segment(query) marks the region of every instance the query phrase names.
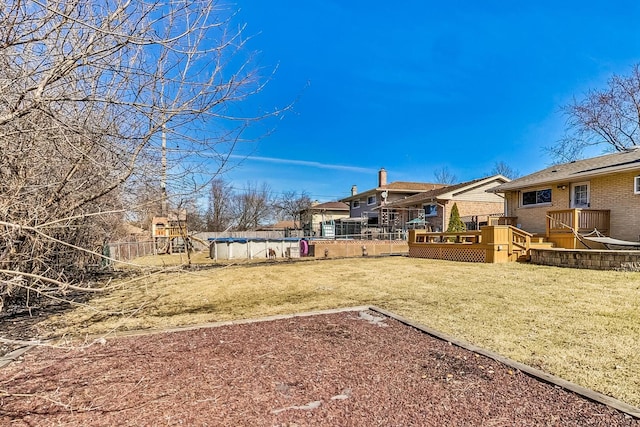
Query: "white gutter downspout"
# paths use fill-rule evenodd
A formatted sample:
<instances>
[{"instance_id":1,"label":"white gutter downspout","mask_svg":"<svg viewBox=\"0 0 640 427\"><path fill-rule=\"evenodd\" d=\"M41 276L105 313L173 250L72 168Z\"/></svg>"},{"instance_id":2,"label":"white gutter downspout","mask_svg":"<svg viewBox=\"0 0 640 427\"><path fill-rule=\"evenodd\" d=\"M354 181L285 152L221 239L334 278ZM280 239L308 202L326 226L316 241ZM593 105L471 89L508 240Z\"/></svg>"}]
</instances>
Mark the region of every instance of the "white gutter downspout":
<instances>
[{"instance_id":1,"label":"white gutter downspout","mask_svg":"<svg viewBox=\"0 0 640 427\"><path fill-rule=\"evenodd\" d=\"M508 205L509 201L506 197L506 195L505 193L501 194L499 194L496 192L491 192L495 195L503 199L503 214L505 217L508 216L508 208L507 203ZM490 192L488 189L487 192Z\"/></svg>"},{"instance_id":2,"label":"white gutter downspout","mask_svg":"<svg viewBox=\"0 0 640 427\"><path fill-rule=\"evenodd\" d=\"M446 232L445 228L446 212L446 206L442 204L441 204L436 200L435 202L437 206L443 207L442 208L443 212L442 223L442 232Z\"/></svg>"}]
</instances>

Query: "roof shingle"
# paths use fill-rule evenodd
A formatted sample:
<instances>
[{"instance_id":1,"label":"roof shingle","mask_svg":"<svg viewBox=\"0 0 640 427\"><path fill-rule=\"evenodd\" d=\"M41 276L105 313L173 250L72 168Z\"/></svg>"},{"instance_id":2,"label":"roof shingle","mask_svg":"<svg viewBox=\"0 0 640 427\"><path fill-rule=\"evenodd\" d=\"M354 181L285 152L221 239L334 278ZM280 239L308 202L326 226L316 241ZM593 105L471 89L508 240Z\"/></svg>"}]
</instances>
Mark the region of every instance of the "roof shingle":
<instances>
[{"instance_id":1,"label":"roof shingle","mask_svg":"<svg viewBox=\"0 0 640 427\"><path fill-rule=\"evenodd\" d=\"M560 183L575 182L595 176L635 170L640 170L640 147L629 150L552 166L545 169L509 182L490 190L494 192L503 192L554 183Z\"/></svg>"}]
</instances>

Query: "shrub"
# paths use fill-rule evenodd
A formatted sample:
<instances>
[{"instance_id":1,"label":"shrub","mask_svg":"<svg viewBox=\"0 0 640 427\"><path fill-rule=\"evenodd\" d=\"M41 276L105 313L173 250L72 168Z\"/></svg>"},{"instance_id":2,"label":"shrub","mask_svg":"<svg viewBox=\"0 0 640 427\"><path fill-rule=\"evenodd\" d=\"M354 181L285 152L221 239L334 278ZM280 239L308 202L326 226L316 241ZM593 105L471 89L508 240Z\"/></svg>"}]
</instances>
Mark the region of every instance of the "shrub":
<instances>
[{"instance_id":1,"label":"shrub","mask_svg":"<svg viewBox=\"0 0 640 427\"><path fill-rule=\"evenodd\" d=\"M465 223L461 221L458 208L455 202L451 210L449 222L447 232L461 232L466 231L466 227Z\"/></svg>"}]
</instances>

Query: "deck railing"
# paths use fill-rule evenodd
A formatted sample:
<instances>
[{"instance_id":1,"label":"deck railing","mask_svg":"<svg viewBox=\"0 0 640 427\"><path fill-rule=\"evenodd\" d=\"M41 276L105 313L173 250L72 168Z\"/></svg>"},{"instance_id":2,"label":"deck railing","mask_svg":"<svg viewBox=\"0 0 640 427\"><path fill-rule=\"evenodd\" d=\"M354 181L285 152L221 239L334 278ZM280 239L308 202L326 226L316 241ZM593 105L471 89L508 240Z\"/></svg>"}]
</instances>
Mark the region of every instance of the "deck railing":
<instances>
[{"instance_id":1,"label":"deck railing","mask_svg":"<svg viewBox=\"0 0 640 427\"><path fill-rule=\"evenodd\" d=\"M187 235L187 230L185 226L173 226L169 227L156 227L154 237L160 237L171 238L182 237Z\"/></svg>"},{"instance_id":2,"label":"deck railing","mask_svg":"<svg viewBox=\"0 0 640 427\"><path fill-rule=\"evenodd\" d=\"M579 233L587 233L596 229L604 234L608 234L610 226L610 210L576 209L568 209L566 210L556 210L547 212L547 217L546 228L547 236L554 233L571 233L575 231Z\"/></svg>"},{"instance_id":3,"label":"deck railing","mask_svg":"<svg viewBox=\"0 0 640 427\"><path fill-rule=\"evenodd\" d=\"M507 216L489 216L488 219L488 224L486 224L490 226L501 225L505 225L516 226L517 222L517 217Z\"/></svg>"},{"instance_id":4,"label":"deck railing","mask_svg":"<svg viewBox=\"0 0 640 427\"><path fill-rule=\"evenodd\" d=\"M431 232L419 230L416 230L414 241L414 243L481 243L481 231L448 232Z\"/></svg>"},{"instance_id":5,"label":"deck railing","mask_svg":"<svg viewBox=\"0 0 640 427\"><path fill-rule=\"evenodd\" d=\"M442 232L429 232L421 230L409 230L409 255L415 257L438 259L445 259L455 261L488 262L501 262L514 261L527 258L529 256L532 234L512 226L502 225L481 227L481 231L472 231L452 233Z\"/></svg>"},{"instance_id":6,"label":"deck railing","mask_svg":"<svg viewBox=\"0 0 640 427\"><path fill-rule=\"evenodd\" d=\"M524 254L529 252L531 244L531 240L532 234L525 231L512 226L510 226L509 229L508 242L509 240L510 247L509 251L512 252L520 251Z\"/></svg>"}]
</instances>

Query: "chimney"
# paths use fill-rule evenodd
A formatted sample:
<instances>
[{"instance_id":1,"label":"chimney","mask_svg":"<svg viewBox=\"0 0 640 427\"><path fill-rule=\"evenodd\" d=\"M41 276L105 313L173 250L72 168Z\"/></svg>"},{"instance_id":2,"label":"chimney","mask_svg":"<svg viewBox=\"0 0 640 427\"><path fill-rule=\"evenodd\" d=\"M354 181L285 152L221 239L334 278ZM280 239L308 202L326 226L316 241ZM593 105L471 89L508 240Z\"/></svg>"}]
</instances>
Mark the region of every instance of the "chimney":
<instances>
[{"instance_id":1,"label":"chimney","mask_svg":"<svg viewBox=\"0 0 640 427\"><path fill-rule=\"evenodd\" d=\"M382 167L379 171L378 176L378 187L381 187L387 185L387 173L385 169L383 168Z\"/></svg>"},{"instance_id":2,"label":"chimney","mask_svg":"<svg viewBox=\"0 0 640 427\"><path fill-rule=\"evenodd\" d=\"M351 188L351 195L353 196L357 194L357 186L355 185L354 184Z\"/></svg>"}]
</instances>

